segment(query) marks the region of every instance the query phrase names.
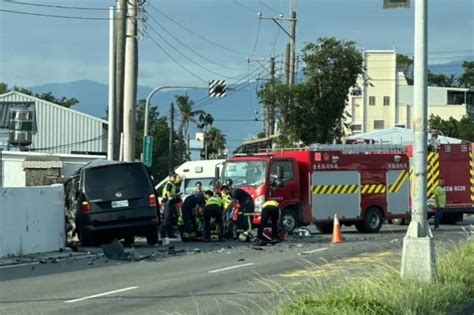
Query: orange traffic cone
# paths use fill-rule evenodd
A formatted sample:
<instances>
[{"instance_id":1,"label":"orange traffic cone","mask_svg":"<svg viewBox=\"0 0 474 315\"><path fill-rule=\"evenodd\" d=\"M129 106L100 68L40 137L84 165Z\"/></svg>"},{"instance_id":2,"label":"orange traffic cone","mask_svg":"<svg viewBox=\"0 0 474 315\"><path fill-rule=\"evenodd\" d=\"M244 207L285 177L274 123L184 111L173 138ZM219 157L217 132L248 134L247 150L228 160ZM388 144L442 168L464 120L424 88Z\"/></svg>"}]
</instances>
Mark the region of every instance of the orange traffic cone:
<instances>
[{"instance_id":1,"label":"orange traffic cone","mask_svg":"<svg viewBox=\"0 0 474 315\"><path fill-rule=\"evenodd\" d=\"M334 222L332 240L331 244L343 243L344 241L341 230L340 224L336 213L334 217Z\"/></svg>"}]
</instances>

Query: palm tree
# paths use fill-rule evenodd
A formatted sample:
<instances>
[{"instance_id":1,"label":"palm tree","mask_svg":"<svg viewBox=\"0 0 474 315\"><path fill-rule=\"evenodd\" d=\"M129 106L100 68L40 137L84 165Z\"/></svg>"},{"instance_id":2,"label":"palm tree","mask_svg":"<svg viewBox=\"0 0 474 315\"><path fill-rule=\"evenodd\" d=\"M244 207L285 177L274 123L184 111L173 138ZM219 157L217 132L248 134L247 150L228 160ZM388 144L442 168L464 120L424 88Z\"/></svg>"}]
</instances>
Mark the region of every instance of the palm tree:
<instances>
[{"instance_id":1,"label":"palm tree","mask_svg":"<svg viewBox=\"0 0 474 315\"><path fill-rule=\"evenodd\" d=\"M226 147L226 142L225 135L223 135L220 129L213 127L212 127L206 132L205 139L206 144L207 142L208 153L211 158L218 158L222 156Z\"/></svg>"},{"instance_id":2,"label":"palm tree","mask_svg":"<svg viewBox=\"0 0 474 315\"><path fill-rule=\"evenodd\" d=\"M179 130L186 144L189 137L188 132L190 123L197 123L196 117L201 115L205 115L205 112L201 110L197 110L193 111L193 107L194 103L187 94L179 96L175 96L177 106L180 113L181 119Z\"/></svg>"}]
</instances>

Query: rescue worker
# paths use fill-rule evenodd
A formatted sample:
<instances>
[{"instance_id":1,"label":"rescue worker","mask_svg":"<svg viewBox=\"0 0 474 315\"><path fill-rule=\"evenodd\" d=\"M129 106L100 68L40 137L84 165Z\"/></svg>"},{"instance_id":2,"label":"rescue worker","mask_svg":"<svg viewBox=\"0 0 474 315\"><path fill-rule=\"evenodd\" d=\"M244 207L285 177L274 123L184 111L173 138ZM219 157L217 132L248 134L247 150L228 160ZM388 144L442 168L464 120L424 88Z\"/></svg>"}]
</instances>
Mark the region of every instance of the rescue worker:
<instances>
[{"instance_id":1,"label":"rescue worker","mask_svg":"<svg viewBox=\"0 0 474 315\"><path fill-rule=\"evenodd\" d=\"M179 191L178 185L181 183L181 179L176 173L171 173L167 183L163 189L162 194L163 202L165 206L164 213L164 219L162 232L161 234L162 238L166 237L171 238L176 238L175 234L174 236L173 226L177 224L177 219L178 215L177 208L177 199Z\"/></svg>"},{"instance_id":2,"label":"rescue worker","mask_svg":"<svg viewBox=\"0 0 474 315\"><path fill-rule=\"evenodd\" d=\"M440 178L439 181L438 186L435 188L434 193L436 207L435 211L434 227L435 229L439 228L439 225L443 215L444 209L446 205L446 195L445 184L444 179Z\"/></svg>"},{"instance_id":3,"label":"rescue worker","mask_svg":"<svg viewBox=\"0 0 474 315\"><path fill-rule=\"evenodd\" d=\"M183 241L186 240L191 239L196 237L197 227L196 217L197 208L204 204L204 194L194 194L187 197L184 201L181 209L183 221L183 227L181 236Z\"/></svg>"},{"instance_id":4,"label":"rescue worker","mask_svg":"<svg viewBox=\"0 0 474 315\"><path fill-rule=\"evenodd\" d=\"M206 204L204 208L203 214L204 220L204 230L203 241L210 241L211 227L211 219L214 219L214 221L217 226L219 236L219 240L222 241L223 239L222 235L223 231L223 226L222 222L223 218L223 200L219 197L214 195L212 191L209 190L205 192Z\"/></svg>"},{"instance_id":5,"label":"rescue worker","mask_svg":"<svg viewBox=\"0 0 474 315\"><path fill-rule=\"evenodd\" d=\"M280 213L279 204L276 200L270 200L265 202L262 206L261 220L258 228L257 237L256 241L258 246L262 246L270 242L274 243L279 241L278 230L278 225ZM271 239L264 235L263 231L267 224L269 219L271 220L272 228L272 232Z\"/></svg>"},{"instance_id":6,"label":"rescue worker","mask_svg":"<svg viewBox=\"0 0 474 315\"><path fill-rule=\"evenodd\" d=\"M221 190L223 203L223 212L224 230L224 234L228 239L232 239L233 235L233 219L232 221L233 215L232 217L233 203L232 198L230 194L230 190L228 186L222 186Z\"/></svg>"}]
</instances>

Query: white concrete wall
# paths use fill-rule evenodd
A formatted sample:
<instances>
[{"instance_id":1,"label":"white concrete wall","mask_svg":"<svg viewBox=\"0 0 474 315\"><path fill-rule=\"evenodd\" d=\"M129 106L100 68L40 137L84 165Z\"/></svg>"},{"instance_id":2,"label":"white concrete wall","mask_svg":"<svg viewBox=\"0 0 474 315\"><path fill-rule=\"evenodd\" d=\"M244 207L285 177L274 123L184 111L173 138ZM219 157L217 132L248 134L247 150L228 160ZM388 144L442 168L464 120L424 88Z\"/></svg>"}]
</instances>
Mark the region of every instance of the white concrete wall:
<instances>
[{"instance_id":1,"label":"white concrete wall","mask_svg":"<svg viewBox=\"0 0 474 315\"><path fill-rule=\"evenodd\" d=\"M23 168L23 162L27 156L48 156L48 154L31 152L3 151L1 155L2 163L1 162L2 172L2 178L0 178L0 187L25 187L25 172ZM102 156L80 155L57 154L51 156L58 156L63 163L62 174L66 179L73 174L79 168L87 163L96 159L102 159L106 157Z\"/></svg>"},{"instance_id":2,"label":"white concrete wall","mask_svg":"<svg viewBox=\"0 0 474 315\"><path fill-rule=\"evenodd\" d=\"M0 188L0 257L5 257L8 255L21 255L44 252L55 251L65 246L64 215L64 195L62 186L44 186L42 187L10 188Z\"/></svg>"}]
</instances>

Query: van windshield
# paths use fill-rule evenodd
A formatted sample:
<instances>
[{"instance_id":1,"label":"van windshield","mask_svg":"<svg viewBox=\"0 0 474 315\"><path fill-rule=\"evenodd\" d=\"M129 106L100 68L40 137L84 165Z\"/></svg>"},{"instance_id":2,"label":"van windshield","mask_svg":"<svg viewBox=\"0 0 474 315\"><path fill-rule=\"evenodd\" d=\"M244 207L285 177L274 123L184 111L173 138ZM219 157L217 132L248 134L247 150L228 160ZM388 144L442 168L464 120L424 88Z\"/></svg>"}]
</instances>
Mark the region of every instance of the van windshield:
<instances>
[{"instance_id":1,"label":"van windshield","mask_svg":"<svg viewBox=\"0 0 474 315\"><path fill-rule=\"evenodd\" d=\"M267 161L240 161L238 162L227 162L224 167L223 174L223 182L228 179L232 179L234 187L251 186L256 187L262 185L265 181L267 174Z\"/></svg>"},{"instance_id":2,"label":"van windshield","mask_svg":"<svg viewBox=\"0 0 474 315\"><path fill-rule=\"evenodd\" d=\"M85 192L101 192L105 191L137 193L139 192L148 193L150 188L150 181L143 167L137 163L132 163L128 164L113 164L89 169L85 171Z\"/></svg>"}]
</instances>

